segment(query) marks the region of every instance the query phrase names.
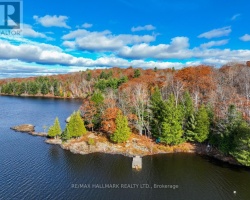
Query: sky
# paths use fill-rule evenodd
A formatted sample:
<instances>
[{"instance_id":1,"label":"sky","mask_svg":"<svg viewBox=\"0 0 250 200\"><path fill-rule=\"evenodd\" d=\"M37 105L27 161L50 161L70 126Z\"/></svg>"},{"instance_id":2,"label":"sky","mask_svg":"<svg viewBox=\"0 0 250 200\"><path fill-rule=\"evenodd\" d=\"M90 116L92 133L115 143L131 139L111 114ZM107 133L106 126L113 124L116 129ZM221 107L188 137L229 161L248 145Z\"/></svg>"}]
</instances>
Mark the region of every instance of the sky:
<instances>
[{"instance_id":1,"label":"sky","mask_svg":"<svg viewBox=\"0 0 250 200\"><path fill-rule=\"evenodd\" d=\"M0 29L0 79L5 78L47 75L79 71L88 69L116 67L126 68L130 66L146 68L152 68L156 67L160 69L176 67L176 69L203 64L219 67L230 62L244 62L250 59L250 14L249 10L250 4L248 0L174 0L93 0L89 1L85 0L56 1L46 0L41 1L23 0L23 13L22 36L12 36L3 34Z\"/></svg>"}]
</instances>

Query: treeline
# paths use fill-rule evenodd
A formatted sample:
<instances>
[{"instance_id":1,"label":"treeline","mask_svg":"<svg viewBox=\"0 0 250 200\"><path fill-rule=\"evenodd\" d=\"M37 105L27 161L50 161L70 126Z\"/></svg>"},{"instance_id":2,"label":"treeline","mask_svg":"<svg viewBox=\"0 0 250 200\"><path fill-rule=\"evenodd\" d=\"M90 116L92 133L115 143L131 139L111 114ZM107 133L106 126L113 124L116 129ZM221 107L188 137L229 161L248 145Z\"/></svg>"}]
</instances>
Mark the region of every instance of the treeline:
<instances>
[{"instance_id":1,"label":"treeline","mask_svg":"<svg viewBox=\"0 0 250 200\"><path fill-rule=\"evenodd\" d=\"M6 83L1 85L0 88L0 93L5 94L11 94L19 96L22 95L34 95L34 96L39 94L44 95L50 94L54 96L58 96L63 97L64 95L62 91L60 82L57 80L52 78L46 77L38 77L33 80L29 80L27 81L24 79L23 81L19 82L15 80L13 81L9 81Z\"/></svg>"},{"instance_id":2,"label":"treeline","mask_svg":"<svg viewBox=\"0 0 250 200\"><path fill-rule=\"evenodd\" d=\"M59 92L62 96L77 97L83 98L83 103L81 107L81 114L83 118L87 129L94 131L102 131L118 142L125 140L120 140L112 135L117 132L120 122L125 127L129 127L128 132L132 132L145 135L167 145L173 145L181 143L185 141L194 142L203 142L211 144L219 149L226 154L233 155L240 163L250 166L250 131L249 127L250 117L250 68L247 64L230 63L220 68L216 68L204 65L193 67L187 67L179 70L171 69L135 69L131 67L124 69L119 68L91 70L65 75L60 75L51 77L47 77L50 84L55 79L59 85ZM5 93L7 85L17 82L21 84L29 82L37 82L39 78L15 80L5 80L0 83L1 93ZM119 122L116 122L120 115L125 118ZM11 90L10 93L13 94L15 90Z\"/></svg>"}]
</instances>

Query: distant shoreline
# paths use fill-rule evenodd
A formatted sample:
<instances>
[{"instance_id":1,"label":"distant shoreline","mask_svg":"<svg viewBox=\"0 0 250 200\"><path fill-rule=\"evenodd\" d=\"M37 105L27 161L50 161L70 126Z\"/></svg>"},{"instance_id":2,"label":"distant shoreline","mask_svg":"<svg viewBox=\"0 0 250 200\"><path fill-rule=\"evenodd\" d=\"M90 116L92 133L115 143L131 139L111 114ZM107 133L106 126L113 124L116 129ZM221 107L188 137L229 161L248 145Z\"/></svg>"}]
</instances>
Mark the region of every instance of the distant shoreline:
<instances>
[{"instance_id":1,"label":"distant shoreline","mask_svg":"<svg viewBox=\"0 0 250 200\"><path fill-rule=\"evenodd\" d=\"M46 95L22 95L6 94L0 93L0 96L5 96L20 97L28 97L33 98L31 97L35 98L39 98L52 99L78 99L80 100L84 98L76 97L78 98L72 97L62 97L58 96Z\"/></svg>"}]
</instances>

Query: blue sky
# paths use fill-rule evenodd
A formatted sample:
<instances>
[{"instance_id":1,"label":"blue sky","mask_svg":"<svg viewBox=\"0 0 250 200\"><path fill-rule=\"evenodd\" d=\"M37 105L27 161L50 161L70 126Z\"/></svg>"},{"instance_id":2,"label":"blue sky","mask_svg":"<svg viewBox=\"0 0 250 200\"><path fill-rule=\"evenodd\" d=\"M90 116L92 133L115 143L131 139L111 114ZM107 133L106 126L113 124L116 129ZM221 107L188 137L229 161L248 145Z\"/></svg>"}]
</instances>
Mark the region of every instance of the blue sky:
<instances>
[{"instance_id":1,"label":"blue sky","mask_svg":"<svg viewBox=\"0 0 250 200\"><path fill-rule=\"evenodd\" d=\"M206 64L218 67L229 62L244 62L250 59L250 14L249 10L250 2L246 0L189 0L178 0L174 1L166 0L96 0L86 1L74 0L68 1L64 0L58 1L45 0L41 1L23 0L23 37L13 37L0 34L0 78L13 77L22 77L63 73L95 68L103 68L116 66L121 67L127 67L131 66L149 68L180 68L192 65Z\"/></svg>"}]
</instances>

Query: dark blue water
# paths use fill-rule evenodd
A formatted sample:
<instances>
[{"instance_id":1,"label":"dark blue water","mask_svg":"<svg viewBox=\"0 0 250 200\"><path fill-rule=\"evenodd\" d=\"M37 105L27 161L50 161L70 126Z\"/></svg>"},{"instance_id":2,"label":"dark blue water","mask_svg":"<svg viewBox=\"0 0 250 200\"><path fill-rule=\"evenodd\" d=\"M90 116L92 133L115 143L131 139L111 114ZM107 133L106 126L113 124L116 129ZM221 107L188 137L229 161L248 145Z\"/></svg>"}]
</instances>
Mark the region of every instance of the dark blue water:
<instances>
[{"instance_id":1,"label":"dark blue water","mask_svg":"<svg viewBox=\"0 0 250 200\"><path fill-rule=\"evenodd\" d=\"M35 199L153 199L200 200L204 199L225 200L235 199L246 200L250 200L250 192L249 188L250 178L250 170L244 168L234 167L212 159L189 154L174 154L143 157L143 169L139 172L131 170L132 159L123 156L115 155L96 154L88 155L75 155L55 145L51 145L44 143L45 138L37 137L22 133L17 133L8 128L12 126L24 123L31 123L36 125L36 131L42 131L44 125L50 126L56 116L58 116L62 126L65 126L64 121L71 113L78 108L81 102L77 101L50 99L5 97L0 96L0 199L26 199L30 200ZM172 186L178 186L178 189L164 188L154 188L154 184L158 185L162 184ZM118 184L109 189L110 185L103 184ZM232 193L237 190L237 195Z\"/></svg>"}]
</instances>

